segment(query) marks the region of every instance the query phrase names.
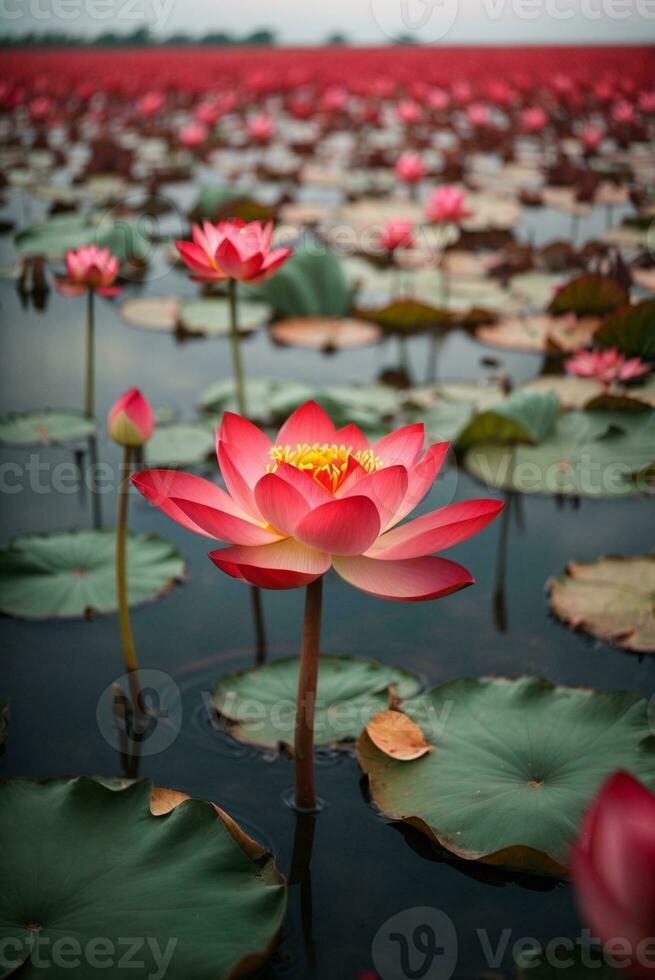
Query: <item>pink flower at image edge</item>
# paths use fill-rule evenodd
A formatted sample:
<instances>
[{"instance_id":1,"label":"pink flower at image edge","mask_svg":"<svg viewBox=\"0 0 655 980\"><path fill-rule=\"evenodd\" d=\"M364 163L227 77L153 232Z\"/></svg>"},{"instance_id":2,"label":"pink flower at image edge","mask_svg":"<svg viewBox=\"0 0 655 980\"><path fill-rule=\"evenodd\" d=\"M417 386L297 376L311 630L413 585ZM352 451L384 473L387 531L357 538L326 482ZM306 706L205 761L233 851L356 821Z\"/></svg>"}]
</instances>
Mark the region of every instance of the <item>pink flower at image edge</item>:
<instances>
[{"instance_id":1,"label":"pink flower at image edge","mask_svg":"<svg viewBox=\"0 0 655 980\"><path fill-rule=\"evenodd\" d=\"M237 219L216 224L206 221L192 227L192 241L177 241L176 246L183 260L193 273L192 278L199 282L222 281L232 279L254 283L264 281L278 269L294 251L290 248L272 248L273 223L263 225L258 221L247 223Z\"/></svg>"},{"instance_id":2,"label":"pink flower at image edge","mask_svg":"<svg viewBox=\"0 0 655 980\"><path fill-rule=\"evenodd\" d=\"M580 834L571 851L570 866L580 912L584 920L603 943L618 940L628 945L632 961L627 975L641 979L655 977L655 795L629 773L620 771L610 777L603 785L585 816ZM644 950L649 960L644 964Z\"/></svg>"},{"instance_id":3,"label":"pink flower at image edge","mask_svg":"<svg viewBox=\"0 0 655 980\"><path fill-rule=\"evenodd\" d=\"M385 599L413 601L442 597L474 583L471 574L459 564L432 554L473 536L495 518L504 504L494 500L472 500L443 507L401 525L402 521L428 493L447 454L448 442L431 445L423 453L424 429L422 423L401 428L371 444L354 424L337 429L323 409L310 400L294 412L282 426L274 442L257 427L237 414L225 413L217 437L217 457L227 492L204 478L167 469L144 471L131 478L139 491L174 520L190 530L231 545L210 553L210 558L223 571L240 580L262 588L287 589L308 585L333 568L345 581L367 593Z\"/></svg>"}]
</instances>

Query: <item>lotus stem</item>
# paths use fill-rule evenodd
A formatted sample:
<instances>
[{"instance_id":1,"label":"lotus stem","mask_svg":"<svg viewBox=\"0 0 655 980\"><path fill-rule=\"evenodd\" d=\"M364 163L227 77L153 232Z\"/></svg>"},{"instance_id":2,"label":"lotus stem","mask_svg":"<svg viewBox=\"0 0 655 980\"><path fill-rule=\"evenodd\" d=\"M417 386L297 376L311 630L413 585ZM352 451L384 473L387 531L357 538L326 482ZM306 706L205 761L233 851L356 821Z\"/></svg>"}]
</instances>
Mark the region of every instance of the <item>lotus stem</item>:
<instances>
[{"instance_id":1,"label":"lotus stem","mask_svg":"<svg viewBox=\"0 0 655 980\"><path fill-rule=\"evenodd\" d=\"M294 747L295 753L295 806L300 811L314 811L317 806L314 765L314 720L319 663L322 598L322 577L307 586L300 660L300 667L297 698Z\"/></svg>"},{"instance_id":2,"label":"lotus stem","mask_svg":"<svg viewBox=\"0 0 655 980\"><path fill-rule=\"evenodd\" d=\"M86 348L85 394L85 414L87 418L94 418L94 371L95 325L94 302L94 293L93 289L87 289L87 325Z\"/></svg>"},{"instance_id":3,"label":"lotus stem","mask_svg":"<svg viewBox=\"0 0 655 980\"><path fill-rule=\"evenodd\" d=\"M247 418L245 386L241 354L238 321L237 284L236 279L230 279L228 283L228 295L230 310L230 337L232 354L233 372L239 414Z\"/></svg>"},{"instance_id":4,"label":"lotus stem","mask_svg":"<svg viewBox=\"0 0 655 980\"><path fill-rule=\"evenodd\" d=\"M141 692L135 646L132 632L127 591L126 544L127 518L129 495L129 478L132 462L132 447L125 447L124 452L122 476L119 487L119 501L116 534L116 576L120 629L124 660L128 676L135 720L141 716Z\"/></svg>"}]
</instances>

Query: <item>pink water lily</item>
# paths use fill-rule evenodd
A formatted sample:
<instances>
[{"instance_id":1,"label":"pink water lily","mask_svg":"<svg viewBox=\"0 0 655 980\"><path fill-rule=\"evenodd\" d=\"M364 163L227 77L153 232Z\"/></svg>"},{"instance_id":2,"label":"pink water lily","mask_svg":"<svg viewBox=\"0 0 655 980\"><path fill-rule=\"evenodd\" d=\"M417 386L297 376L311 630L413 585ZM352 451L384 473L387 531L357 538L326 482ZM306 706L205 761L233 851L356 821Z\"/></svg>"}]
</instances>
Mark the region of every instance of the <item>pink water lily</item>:
<instances>
[{"instance_id":1,"label":"pink water lily","mask_svg":"<svg viewBox=\"0 0 655 980\"><path fill-rule=\"evenodd\" d=\"M463 566L432 554L473 536L495 518L504 504L495 500L472 500L443 507L404 524L400 523L428 493L447 454L448 442L430 445L423 454L424 426L420 423L404 427L370 444L358 427L352 424L337 429L321 406L310 400L294 412L283 425L274 441L242 416L226 412L217 435L217 456L227 492L209 481L190 474L164 470L143 471L132 478L137 489L173 519L190 530L231 545L209 555L218 568L238 579L268 589L288 589L309 585L332 568L349 584L378 598L406 601L428 600L447 595L474 583L471 575Z\"/></svg>"},{"instance_id":2,"label":"pink water lily","mask_svg":"<svg viewBox=\"0 0 655 980\"><path fill-rule=\"evenodd\" d=\"M456 224L470 217L472 213L467 206L466 198L463 191L454 186L444 185L432 191L426 203L425 213L428 220L437 223L448 222Z\"/></svg>"},{"instance_id":3,"label":"pink water lily","mask_svg":"<svg viewBox=\"0 0 655 980\"><path fill-rule=\"evenodd\" d=\"M414 224L411 220L401 219L398 219L387 222L381 231L378 241L380 248L388 252L392 252L399 248L411 248L414 243Z\"/></svg>"},{"instance_id":4,"label":"pink water lily","mask_svg":"<svg viewBox=\"0 0 655 980\"><path fill-rule=\"evenodd\" d=\"M204 144L207 140L209 134L207 126L202 122L197 119L186 124L180 131L179 138L182 145L188 148L193 148Z\"/></svg>"},{"instance_id":5,"label":"pink water lily","mask_svg":"<svg viewBox=\"0 0 655 980\"><path fill-rule=\"evenodd\" d=\"M412 152L402 153L395 165L394 172L396 177L403 182L410 184L415 183L423 178L426 173L426 167L424 161L418 154Z\"/></svg>"},{"instance_id":6,"label":"pink water lily","mask_svg":"<svg viewBox=\"0 0 655 980\"><path fill-rule=\"evenodd\" d=\"M524 109L521 114L521 121L523 129L527 132L534 133L541 132L546 126L548 122L548 117L546 113L541 107L537 106Z\"/></svg>"},{"instance_id":7,"label":"pink water lily","mask_svg":"<svg viewBox=\"0 0 655 980\"><path fill-rule=\"evenodd\" d=\"M95 244L66 252L66 276L59 278L56 282L57 287L63 294L72 296L81 295L90 290L106 296L119 295L121 288L113 285L119 270L119 259L111 254L108 248L98 248Z\"/></svg>"},{"instance_id":8,"label":"pink water lily","mask_svg":"<svg viewBox=\"0 0 655 980\"><path fill-rule=\"evenodd\" d=\"M270 222L263 226L259 221L246 223L238 219L220 222L216 225L206 220L202 226L194 224L192 232L193 241L177 241L176 246L182 258L193 273L192 278L199 282L222 281L231 279L254 283L263 281L273 274L294 251L290 248L272 248L273 226Z\"/></svg>"},{"instance_id":9,"label":"pink water lily","mask_svg":"<svg viewBox=\"0 0 655 980\"><path fill-rule=\"evenodd\" d=\"M619 381L628 381L648 374L651 369L651 365L642 361L639 357L627 358L615 348L611 348L601 351L580 351L565 362L567 372L581 377L594 379L606 385Z\"/></svg>"}]
</instances>

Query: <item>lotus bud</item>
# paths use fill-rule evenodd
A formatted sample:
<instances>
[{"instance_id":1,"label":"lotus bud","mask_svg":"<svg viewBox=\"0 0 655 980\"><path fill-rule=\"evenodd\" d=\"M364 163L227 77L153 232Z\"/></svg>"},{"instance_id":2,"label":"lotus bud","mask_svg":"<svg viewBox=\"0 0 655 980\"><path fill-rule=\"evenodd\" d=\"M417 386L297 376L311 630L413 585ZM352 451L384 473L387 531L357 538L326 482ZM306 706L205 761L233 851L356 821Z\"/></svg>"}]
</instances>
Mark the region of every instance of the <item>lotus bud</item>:
<instances>
[{"instance_id":1,"label":"lotus bud","mask_svg":"<svg viewBox=\"0 0 655 980\"><path fill-rule=\"evenodd\" d=\"M148 402L137 388L131 388L122 395L113 405L108 416L108 434L113 441L126 448L135 448L144 445L150 438L153 432L155 423L152 410Z\"/></svg>"}]
</instances>

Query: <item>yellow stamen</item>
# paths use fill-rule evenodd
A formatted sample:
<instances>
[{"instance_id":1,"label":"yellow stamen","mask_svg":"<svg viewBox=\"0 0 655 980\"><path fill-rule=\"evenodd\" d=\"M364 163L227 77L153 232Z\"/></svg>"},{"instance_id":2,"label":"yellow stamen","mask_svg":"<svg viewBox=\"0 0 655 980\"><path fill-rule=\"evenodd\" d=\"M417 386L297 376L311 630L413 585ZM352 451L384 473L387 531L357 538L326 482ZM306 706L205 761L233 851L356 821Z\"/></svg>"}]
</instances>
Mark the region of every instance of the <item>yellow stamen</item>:
<instances>
[{"instance_id":1,"label":"yellow stamen","mask_svg":"<svg viewBox=\"0 0 655 980\"><path fill-rule=\"evenodd\" d=\"M330 444L305 444L297 444L295 448L289 445L277 445L271 448L270 455L273 462L266 465L266 473L275 473L282 462L304 471L310 471L313 479L334 493L341 485L356 463L368 473L381 469L384 464L370 449L353 451L353 446Z\"/></svg>"}]
</instances>

